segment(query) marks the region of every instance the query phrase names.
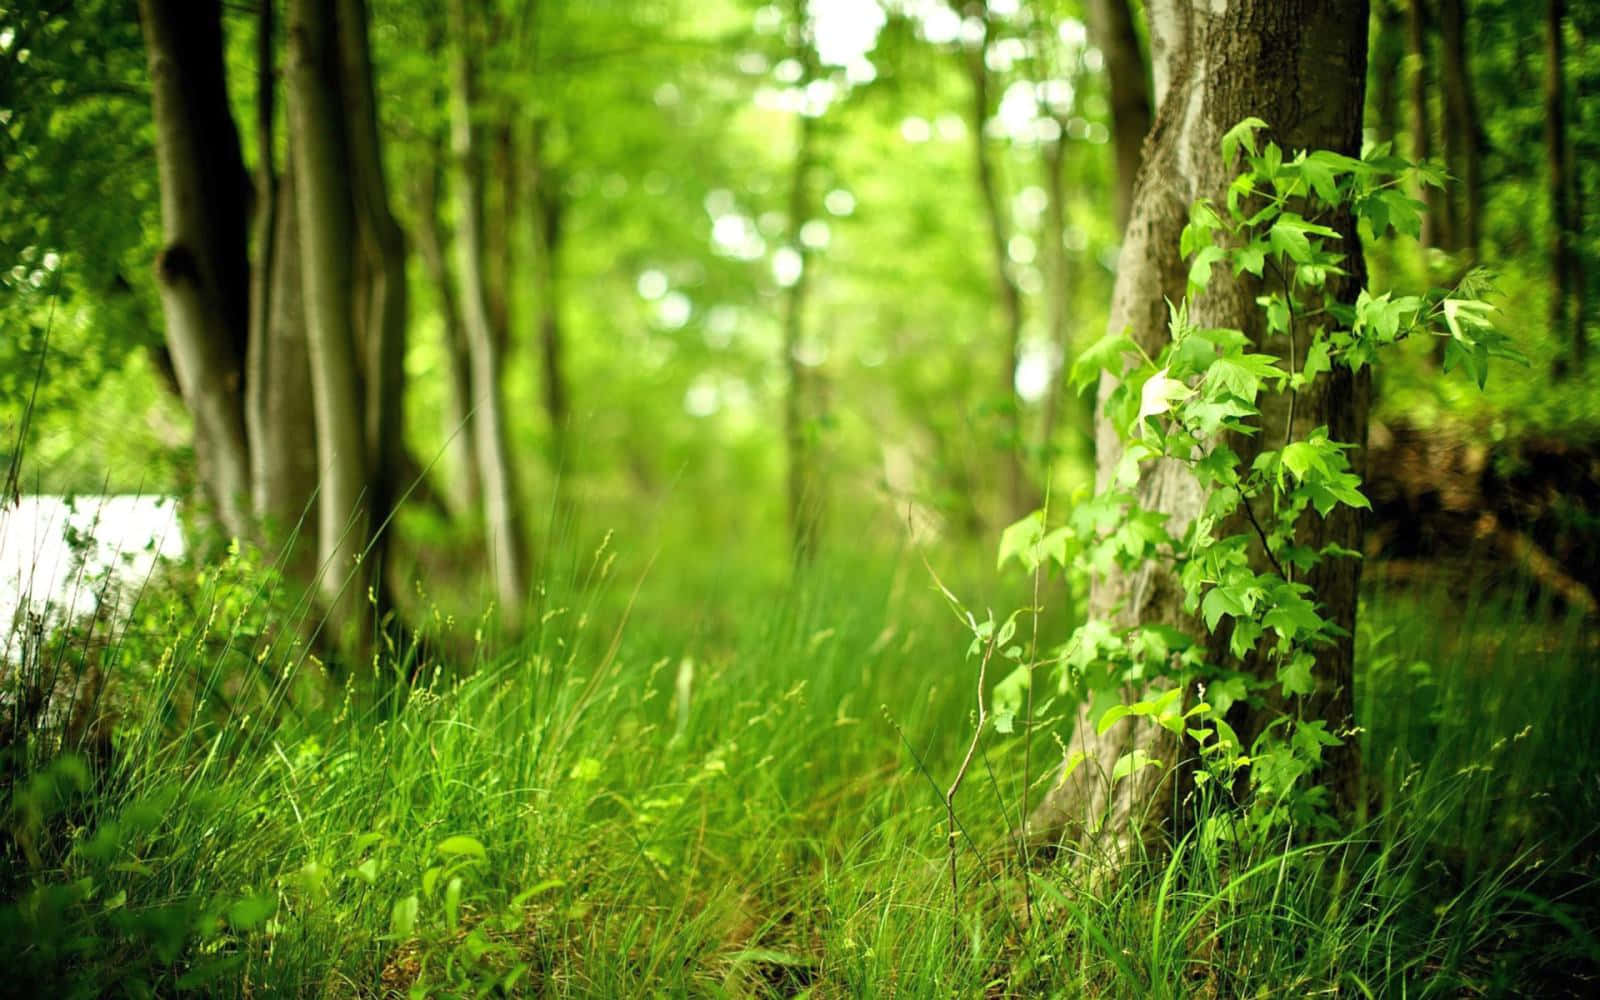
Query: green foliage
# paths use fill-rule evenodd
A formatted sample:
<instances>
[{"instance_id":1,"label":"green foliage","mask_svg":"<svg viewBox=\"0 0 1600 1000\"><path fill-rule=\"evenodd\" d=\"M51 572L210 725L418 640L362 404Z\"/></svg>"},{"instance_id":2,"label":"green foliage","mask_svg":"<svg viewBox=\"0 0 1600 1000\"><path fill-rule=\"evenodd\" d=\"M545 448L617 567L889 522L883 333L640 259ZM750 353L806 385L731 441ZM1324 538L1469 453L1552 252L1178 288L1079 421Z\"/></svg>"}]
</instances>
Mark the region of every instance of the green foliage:
<instances>
[{"instance_id":1,"label":"green foliage","mask_svg":"<svg viewBox=\"0 0 1600 1000\"><path fill-rule=\"evenodd\" d=\"M1280 821L1312 821L1324 793L1308 781L1329 748L1354 734L1329 731L1327 720L1304 717L1295 700L1317 692L1317 652L1340 633L1303 578L1326 558L1360 558L1336 545L1307 546L1302 526L1310 516L1326 519L1338 508L1370 508L1347 456L1353 444L1334 440L1325 425L1296 436L1293 425L1297 396L1337 367L1358 373L1384 349L1417 334L1444 340L1446 369L1459 366L1483 386L1490 358L1522 359L1492 322L1480 277L1418 296L1344 292L1354 269L1335 226L1345 212L1375 240L1415 226L1419 205L1401 193L1409 181L1439 182L1377 146L1358 159L1321 150L1287 155L1274 142L1258 142L1265 123L1252 117L1226 132L1220 146L1224 162L1242 165L1221 206L1198 201L1181 236L1181 253L1192 260L1186 300L1169 306L1169 341L1155 358L1115 331L1084 352L1073 380L1083 386L1102 370L1118 381L1104 400L1103 413L1124 441L1121 459L1103 490L1053 531L1037 511L1001 535L1000 562L1015 558L1031 573L1050 560L1076 574L1137 571L1151 562L1169 568L1183 588L1185 611L1226 642L1227 661L1213 662L1204 643L1139 625L1118 633L1098 621L1082 625L1059 654L1061 692L1084 698L1158 681L1167 687L1154 699L1113 705L1099 716L1100 732L1128 716L1144 717L1196 741L1205 776L1224 788L1249 764L1251 823L1269 837ZM1217 267L1259 283L1260 341L1241 329L1204 328L1190 320L1190 303L1207 290ZM1164 513L1141 507L1136 491L1141 474L1157 460L1183 464L1207 499L1175 534ZM1223 682L1259 706L1286 704L1249 747L1242 746L1220 710L1203 701L1185 710L1183 691L1196 682ZM1270 394L1287 395L1287 418L1271 440L1264 435L1263 399ZM1160 761L1129 754L1117 762L1110 781ZM1232 445L1251 442L1248 462Z\"/></svg>"}]
</instances>

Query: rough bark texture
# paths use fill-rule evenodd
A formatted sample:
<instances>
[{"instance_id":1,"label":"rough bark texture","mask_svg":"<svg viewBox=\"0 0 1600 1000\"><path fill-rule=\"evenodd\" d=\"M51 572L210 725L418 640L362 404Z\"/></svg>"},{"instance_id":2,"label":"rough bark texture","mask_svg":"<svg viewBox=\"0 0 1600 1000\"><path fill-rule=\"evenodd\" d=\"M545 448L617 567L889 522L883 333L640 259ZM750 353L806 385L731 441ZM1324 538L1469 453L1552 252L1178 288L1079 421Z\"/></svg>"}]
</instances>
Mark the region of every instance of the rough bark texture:
<instances>
[{"instance_id":1,"label":"rough bark texture","mask_svg":"<svg viewBox=\"0 0 1600 1000\"><path fill-rule=\"evenodd\" d=\"M1327 148L1353 154L1360 148L1367 38L1367 0L1150 0L1149 7L1158 110L1137 184L1111 307L1110 330L1126 330L1152 356L1168 341L1167 301L1183 297L1186 268L1178 253L1179 235L1195 198L1220 200L1234 170L1220 161L1220 136L1240 119L1253 114L1271 123L1271 137L1286 148ZM1165 731L1123 720L1099 737L1086 707L1079 715L1071 747L1088 752L1088 761L1051 792L1029 820L1029 839L1037 845L1067 839L1092 853L1118 854L1172 818L1177 794L1167 768L1143 768L1114 787L1106 780L1119 756L1137 747L1171 764L1182 752ZM1166 623L1200 634L1200 626L1182 612L1182 593L1172 573L1151 564L1136 572L1095 579L1090 613L1124 625ZM1325 423L1336 440L1365 443L1367 381L1344 373L1324 378L1300 394L1293 410L1296 435ZM1288 344L1265 341L1256 304L1260 283L1222 278L1221 271L1190 313L1201 327L1235 327L1254 337L1258 350L1279 354L1290 365ZM1185 465L1161 461L1146 471L1136 489L1141 506L1169 514L1169 530L1178 535L1202 508L1206 497ZM1320 689L1305 707L1339 733L1351 728L1352 647L1348 640L1320 653L1316 670ZM1333 621L1353 633L1359 562L1332 559L1310 580ZM1352 739L1330 755L1320 780L1332 785L1336 802L1348 806L1354 799L1359 759ZM1307 536L1359 549L1359 518L1350 511L1304 525ZM1123 451L1116 432L1102 416L1097 422L1097 477L1104 486ZM1289 407L1285 397L1264 398L1261 440L1276 447L1285 438ZM1353 297L1361 268L1353 224L1339 222L1355 276L1329 291L1342 298ZM1250 442L1229 441L1248 464L1254 454ZM1241 736L1248 739L1259 719L1239 719ZM1102 404L1116 383L1108 375L1099 386ZM1360 472L1364 461L1358 450L1353 461Z\"/></svg>"},{"instance_id":2,"label":"rough bark texture","mask_svg":"<svg viewBox=\"0 0 1600 1000\"><path fill-rule=\"evenodd\" d=\"M483 487L486 527L495 588L505 622L515 624L527 594L521 526L506 438L499 359L489 315L482 266L482 213L481 164L476 145L477 131L472 121L473 83L468 34L472 23L465 0L452 0L449 11L453 43L451 96L452 150L457 160L456 191L459 220L457 245L463 325L467 333L475 410L473 421Z\"/></svg>"},{"instance_id":3,"label":"rough bark texture","mask_svg":"<svg viewBox=\"0 0 1600 1000\"><path fill-rule=\"evenodd\" d=\"M338 24L333 0L291 0L289 7L288 105L294 130L294 170L313 403L317 432L319 480L318 519L319 586L335 629L354 641L367 633L367 572L362 560L371 524L364 395L356 337L355 211L350 194L351 161L346 146L339 64Z\"/></svg>"},{"instance_id":4,"label":"rough bark texture","mask_svg":"<svg viewBox=\"0 0 1600 1000\"><path fill-rule=\"evenodd\" d=\"M972 132L975 176L985 213L995 284L1002 309L1003 325L1002 377L996 391L1006 413L1006 436L1004 462L1006 482L1007 522L1031 509L1021 455L1022 442L1020 402L1014 388L1024 320L1021 291L1012 272L1009 256L1010 229L1007 212L984 130L991 113L990 75L985 61L993 28L985 0L981 13L984 30L981 43L964 51L970 88L970 128Z\"/></svg>"},{"instance_id":5,"label":"rough bark texture","mask_svg":"<svg viewBox=\"0 0 1600 1000\"><path fill-rule=\"evenodd\" d=\"M1127 0L1088 0L1085 8L1090 36L1103 54L1110 90L1116 158L1117 216L1119 228L1125 229L1130 215L1135 183L1153 116L1149 67L1142 52L1134 18Z\"/></svg>"},{"instance_id":6,"label":"rough bark texture","mask_svg":"<svg viewBox=\"0 0 1600 1000\"><path fill-rule=\"evenodd\" d=\"M197 458L221 527L237 537L250 535L250 461L244 418L244 380L250 315L248 258L249 180L242 161L237 133L228 103L222 54L220 5L214 1L141 0L140 15L149 60L161 195L164 245L156 267L168 347L182 397L194 419Z\"/></svg>"}]
</instances>

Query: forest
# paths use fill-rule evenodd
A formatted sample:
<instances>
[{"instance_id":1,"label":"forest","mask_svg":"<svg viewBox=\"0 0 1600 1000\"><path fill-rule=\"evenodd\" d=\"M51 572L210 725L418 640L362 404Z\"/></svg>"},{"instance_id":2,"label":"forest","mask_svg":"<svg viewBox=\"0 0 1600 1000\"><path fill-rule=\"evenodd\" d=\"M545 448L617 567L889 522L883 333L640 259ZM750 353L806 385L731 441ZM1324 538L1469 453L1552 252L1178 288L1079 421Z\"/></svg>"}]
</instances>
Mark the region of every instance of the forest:
<instances>
[{"instance_id":1,"label":"forest","mask_svg":"<svg viewBox=\"0 0 1600 1000\"><path fill-rule=\"evenodd\" d=\"M1541 0L0 0L0 997L1592 997L1600 991L1600 299L1600 3Z\"/></svg>"}]
</instances>

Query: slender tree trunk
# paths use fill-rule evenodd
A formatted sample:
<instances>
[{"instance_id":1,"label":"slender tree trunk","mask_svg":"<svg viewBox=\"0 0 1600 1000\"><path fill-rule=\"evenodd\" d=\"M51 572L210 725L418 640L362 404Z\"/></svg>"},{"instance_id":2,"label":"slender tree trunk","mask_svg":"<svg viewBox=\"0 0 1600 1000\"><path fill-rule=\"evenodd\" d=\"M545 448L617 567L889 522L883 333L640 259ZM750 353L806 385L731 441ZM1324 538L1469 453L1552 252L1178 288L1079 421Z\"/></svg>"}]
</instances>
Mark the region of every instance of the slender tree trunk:
<instances>
[{"instance_id":1,"label":"slender tree trunk","mask_svg":"<svg viewBox=\"0 0 1600 1000\"><path fill-rule=\"evenodd\" d=\"M993 27L985 0L981 13L984 29L981 43L964 52L971 94L969 126L972 130L975 174L986 218L995 281L1004 317L1002 383L996 387L1006 415L1007 440L1004 451L1007 519L1022 515L1030 505L1022 460L1021 406L1014 386L1024 320L1022 295L1012 272L1009 254L1010 226L984 130L991 110L990 79L986 58Z\"/></svg>"},{"instance_id":2,"label":"slender tree trunk","mask_svg":"<svg viewBox=\"0 0 1600 1000\"><path fill-rule=\"evenodd\" d=\"M446 261L445 247L439 220L440 196L444 153L441 142L436 141L427 164L416 172L414 201L417 207L417 244L424 269L438 296L444 327L444 350L449 380L447 423L446 428L455 467L452 480L459 484L455 498L456 507L475 516L482 510L483 498L481 472L473 426L473 407L469 345L461 318L462 313L455 283Z\"/></svg>"},{"instance_id":3,"label":"slender tree trunk","mask_svg":"<svg viewBox=\"0 0 1600 1000\"><path fill-rule=\"evenodd\" d=\"M783 347L787 386L784 404L784 435L787 465L787 505L792 556L796 566L804 565L814 557L820 528L821 500L815 461L808 434L809 407L813 402L813 382L802 363L807 295L812 261L800 233L812 210L811 178L815 153L816 119L802 110L795 115L795 144L788 209L789 243L801 262L799 272L786 291L783 306ZM796 0L793 15L801 33L796 54L804 69L798 85L803 89L816 77L817 61L806 5Z\"/></svg>"},{"instance_id":4,"label":"slender tree trunk","mask_svg":"<svg viewBox=\"0 0 1600 1000\"><path fill-rule=\"evenodd\" d=\"M1328 148L1350 154L1359 151L1367 51L1367 0L1149 0L1158 112L1139 177L1111 307L1110 330L1128 330L1146 352L1158 352L1168 339L1167 302L1183 298L1187 268L1178 253L1179 236L1195 198L1222 200L1234 169L1219 162L1221 133L1249 114L1271 123L1275 140L1289 149ZM1071 744L1089 759L1053 790L1029 819L1028 839L1038 845L1069 839L1087 850L1118 856L1177 817L1170 768L1142 768L1113 786L1107 779L1120 756L1136 747L1171 765L1182 749L1166 731L1125 718L1100 735L1086 706L1079 712ZM1122 625L1167 623L1199 635L1201 625L1183 611L1183 592L1171 571L1149 563L1139 572L1096 577L1091 590L1091 614ZM1297 434L1326 423L1336 440L1365 444L1367 381L1344 372L1325 376L1300 393L1293 412ZM1196 326L1240 328L1256 340L1256 349L1285 355L1284 345L1267 342L1255 301L1261 286L1247 276L1214 282L1190 310ZM1140 505L1169 515L1168 530L1178 534L1205 509L1206 495L1185 464L1163 460L1144 471L1137 489ZM1350 734L1353 648L1349 639L1318 652L1318 692L1305 707L1337 733ZM1330 560L1310 580L1332 621L1354 634L1359 562ZM1359 758L1352 733L1325 758L1322 780L1333 788L1336 804L1349 809L1357 796ZM1304 525L1305 542L1359 548L1359 519L1342 513ZM1123 454L1119 436L1103 415L1097 421L1097 478L1104 487ZM1359 247L1351 219L1339 222L1353 272L1330 291L1349 302L1361 280ZM1284 440L1289 407L1285 398L1264 399L1261 440ZM1264 720L1260 714L1238 720L1247 742ZM1254 451L1245 441L1229 441L1248 464ZM1107 375L1099 386L1102 407L1116 381Z\"/></svg>"},{"instance_id":5,"label":"slender tree trunk","mask_svg":"<svg viewBox=\"0 0 1600 1000\"><path fill-rule=\"evenodd\" d=\"M1061 402L1066 390L1064 376L1070 351L1070 312L1069 269L1065 244L1066 220L1065 187L1065 152L1066 134L1063 128L1055 140L1043 144L1041 156L1043 186L1046 196L1045 216L1042 236L1045 289L1050 337L1058 352L1060 367L1045 396L1040 429L1040 453L1044 456L1045 470L1049 470Z\"/></svg>"},{"instance_id":6,"label":"slender tree trunk","mask_svg":"<svg viewBox=\"0 0 1600 1000\"><path fill-rule=\"evenodd\" d=\"M1451 189L1454 249L1465 251L1474 261L1477 257L1481 240L1480 221L1483 198L1481 168L1482 133L1471 73L1467 39L1467 16L1465 0L1441 0L1439 5L1444 93L1446 155L1451 171L1459 180L1459 185Z\"/></svg>"},{"instance_id":7,"label":"slender tree trunk","mask_svg":"<svg viewBox=\"0 0 1600 1000\"><path fill-rule=\"evenodd\" d=\"M1152 125L1152 109L1149 66L1142 52L1134 19L1128 0L1087 0L1085 10L1090 35L1103 54L1110 88L1117 177L1117 217L1119 231L1125 229L1130 213L1135 182L1142 158L1143 145Z\"/></svg>"},{"instance_id":8,"label":"slender tree trunk","mask_svg":"<svg viewBox=\"0 0 1600 1000\"><path fill-rule=\"evenodd\" d=\"M313 408L317 431L319 481L318 550L321 563L320 590L342 644L355 643L358 650L369 634L368 571L363 559L372 521L364 395L355 328L357 301L355 292L356 220L350 194L351 161L346 148L336 15L332 0L291 0L289 8L289 112L294 129L293 152Z\"/></svg>"},{"instance_id":9,"label":"slender tree trunk","mask_svg":"<svg viewBox=\"0 0 1600 1000\"><path fill-rule=\"evenodd\" d=\"M468 338L475 409L473 427L476 432L484 494L486 528L496 591L506 623L514 626L520 617L527 584L519 510L506 440L499 358L488 312L482 266L482 166L476 144L476 129L472 121L473 81L469 50L471 21L466 0L451 0L449 11L453 40L451 100L452 146L457 161L458 251L463 323Z\"/></svg>"},{"instance_id":10,"label":"slender tree trunk","mask_svg":"<svg viewBox=\"0 0 1600 1000\"><path fill-rule=\"evenodd\" d=\"M1379 141L1397 142L1400 130L1401 92L1407 47L1407 13L1400 5L1405 0L1374 0L1374 18L1376 25L1372 55L1374 85L1371 104L1374 110L1374 128Z\"/></svg>"},{"instance_id":11,"label":"slender tree trunk","mask_svg":"<svg viewBox=\"0 0 1600 1000\"><path fill-rule=\"evenodd\" d=\"M546 142L548 122L542 119L534 122L528 150L529 167L531 171L534 217L535 280L538 297L537 315L542 361L542 392L550 434L552 469L559 475L573 460L567 445L570 403L564 365L565 346L562 319L562 257L564 248L566 201L559 172L548 159Z\"/></svg>"},{"instance_id":12,"label":"slender tree trunk","mask_svg":"<svg viewBox=\"0 0 1600 1000\"><path fill-rule=\"evenodd\" d=\"M162 208L164 244L156 268L168 346L180 392L194 420L196 451L206 492L223 529L236 536L251 536L251 471L244 416L245 368L250 323L248 241L250 187L228 101L222 54L220 5L214 0L140 0L140 18L148 52Z\"/></svg>"},{"instance_id":13,"label":"slender tree trunk","mask_svg":"<svg viewBox=\"0 0 1600 1000\"><path fill-rule=\"evenodd\" d=\"M512 123L508 117L493 126L488 145L487 169L483 174L484 226L483 268L486 308L497 351L503 357L511 340L512 288L509 276L514 270L511 231L519 210L518 195L520 189L515 164Z\"/></svg>"},{"instance_id":14,"label":"slender tree trunk","mask_svg":"<svg viewBox=\"0 0 1600 1000\"><path fill-rule=\"evenodd\" d=\"M1551 210L1550 233L1550 262L1552 286L1549 320L1552 331L1571 342L1570 356L1557 362L1557 374L1563 374L1570 364L1582 368L1587 352L1585 333L1573 313L1574 277L1578 272L1573 244L1576 232L1569 166L1568 138L1566 128L1567 103L1566 99L1564 31L1566 14L1566 0L1546 0L1546 61L1544 87L1545 138L1547 150L1547 180Z\"/></svg>"},{"instance_id":15,"label":"slender tree trunk","mask_svg":"<svg viewBox=\"0 0 1600 1000\"><path fill-rule=\"evenodd\" d=\"M1411 155L1414 160L1420 161L1432 158L1432 128L1429 104L1429 87L1427 45L1427 32L1429 16L1426 0L1409 0L1407 24L1408 59L1410 63L1408 78L1412 146ZM1452 242L1446 211L1446 202L1440 189L1425 185L1420 194L1427 208L1423 221L1420 241L1424 247L1448 248Z\"/></svg>"}]
</instances>

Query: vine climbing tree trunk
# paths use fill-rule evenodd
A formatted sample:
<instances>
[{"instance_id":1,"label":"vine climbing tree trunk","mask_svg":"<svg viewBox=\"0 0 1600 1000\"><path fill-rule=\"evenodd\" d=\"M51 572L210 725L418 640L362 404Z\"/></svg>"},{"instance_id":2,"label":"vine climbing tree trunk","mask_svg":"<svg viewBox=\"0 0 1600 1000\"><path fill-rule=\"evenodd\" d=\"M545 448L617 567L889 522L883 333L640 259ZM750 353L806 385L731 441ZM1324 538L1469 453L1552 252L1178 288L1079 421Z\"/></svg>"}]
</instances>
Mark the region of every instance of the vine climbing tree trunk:
<instances>
[{"instance_id":1,"label":"vine climbing tree trunk","mask_svg":"<svg viewBox=\"0 0 1600 1000\"><path fill-rule=\"evenodd\" d=\"M1268 121L1273 139L1286 149L1325 148L1353 155L1360 149L1369 8L1364 0L1150 0L1149 12L1157 113L1138 178L1111 307L1109 329L1128 333L1152 357L1168 341L1168 304L1184 297L1187 269L1179 253L1179 237L1195 199L1223 200L1234 170L1221 163L1219 141L1226 130L1249 115ZM1174 768L1141 768L1114 785L1107 780L1119 758L1137 748L1171 765L1183 752L1171 734L1146 722L1125 718L1100 735L1087 705L1079 712L1070 747L1087 753L1087 761L1054 787L1028 821L1027 837L1036 847L1067 840L1086 850L1119 855L1175 818ZM1363 445L1366 429L1367 382L1346 372L1321 377L1302 390L1292 407L1287 397L1265 397L1260 438L1277 446L1288 434L1327 424L1333 439ZM1136 572L1097 575L1091 589L1091 615L1121 626L1167 624L1201 635L1200 623L1183 611L1183 591L1169 569L1149 563ZM1266 337L1255 300L1263 286L1247 276L1214 281L1190 309L1195 326L1239 328L1292 371L1292 345ZM1141 507L1167 515L1169 531L1176 536L1203 511L1208 498L1186 465L1164 459L1145 468L1135 490ZM1317 689L1305 705L1337 733L1350 733L1353 647L1349 638L1317 651ZM1310 579L1328 618L1350 633L1354 631L1359 562L1332 558ZM1333 788L1336 805L1350 807L1357 797L1358 759L1353 736L1326 755L1321 778ZM1097 479L1104 488L1122 457L1122 443L1102 409L1116 381L1107 374L1100 383L1101 414L1097 418ZM1349 511L1301 525L1306 542L1359 548L1359 520ZM1362 275L1333 278L1332 297L1352 301ZM1347 219L1338 225L1355 271L1361 262L1353 225ZM1266 717L1258 713L1235 726L1246 740ZM1247 467L1254 453L1249 441L1229 441Z\"/></svg>"}]
</instances>

